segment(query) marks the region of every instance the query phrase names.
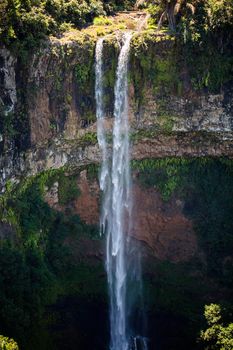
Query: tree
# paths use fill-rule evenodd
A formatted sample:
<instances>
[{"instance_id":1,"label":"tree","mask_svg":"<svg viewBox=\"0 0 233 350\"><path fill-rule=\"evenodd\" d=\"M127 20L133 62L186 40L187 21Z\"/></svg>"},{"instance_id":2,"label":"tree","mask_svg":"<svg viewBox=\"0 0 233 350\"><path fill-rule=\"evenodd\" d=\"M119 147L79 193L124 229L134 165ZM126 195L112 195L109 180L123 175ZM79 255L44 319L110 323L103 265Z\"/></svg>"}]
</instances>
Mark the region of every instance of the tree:
<instances>
[{"instance_id":1,"label":"tree","mask_svg":"<svg viewBox=\"0 0 233 350\"><path fill-rule=\"evenodd\" d=\"M233 350L233 323L230 323L225 327L222 322L221 309L219 305L215 304L211 304L205 306L204 314L208 325L208 327L205 331L201 331L200 337L206 344L205 350Z\"/></svg>"},{"instance_id":2,"label":"tree","mask_svg":"<svg viewBox=\"0 0 233 350\"><path fill-rule=\"evenodd\" d=\"M163 11L160 17L158 25L158 29L160 29L165 19L169 20L168 21L169 27L172 31L176 31L176 26L177 18L184 10L188 10L193 15L195 11L194 1L191 2L193 3L186 1L188 0L162 0L161 4L163 9Z\"/></svg>"},{"instance_id":3,"label":"tree","mask_svg":"<svg viewBox=\"0 0 233 350\"><path fill-rule=\"evenodd\" d=\"M0 336L0 350L19 350L19 348L17 344L14 340L7 337L5 337L1 335Z\"/></svg>"},{"instance_id":4,"label":"tree","mask_svg":"<svg viewBox=\"0 0 233 350\"><path fill-rule=\"evenodd\" d=\"M174 31L176 30L176 26L182 16L189 14L190 15L194 15L197 3L201 2L201 0L158 0L137 0L136 7L143 7L148 6L150 12L152 16L158 17L158 29L160 30L162 25L167 21L169 26L170 30Z\"/></svg>"}]
</instances>

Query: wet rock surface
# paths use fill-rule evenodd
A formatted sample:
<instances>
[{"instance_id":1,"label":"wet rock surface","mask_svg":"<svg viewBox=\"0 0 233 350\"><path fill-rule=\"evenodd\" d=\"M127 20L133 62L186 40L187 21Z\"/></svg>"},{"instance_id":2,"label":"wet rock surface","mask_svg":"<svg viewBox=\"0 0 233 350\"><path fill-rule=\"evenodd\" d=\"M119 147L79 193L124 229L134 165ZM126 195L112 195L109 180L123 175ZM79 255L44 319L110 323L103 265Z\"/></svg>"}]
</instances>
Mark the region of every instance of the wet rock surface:
<instances>
[{"instance_id":1,"label":"wet rock surface","mask_svg":"<svg viewBox=\"0 0 233 350\"><path fill-rule=\"evenodd\" d=\"M167 260L175 263L188 261L194 257L198 250L197 239L193 227L192 221L185 216L182 211L183 207L183 202L173 196L168 202L164 202L161 197L159 191L154 188L148 189L142 188L135 180L132 188L133 204L132 212L136 214L132 218L132 227L130 233L131 237L145 244L151 255L162 261ZM77 199L68 204L73 213L78 214L83 222L89 225L99 225L100 204L100 189L97 180L88 180L86 170L81 171L77 179L77 184L81 192ZM52 207L65 212L66 207L57 206L57 183L55 183L45 197L46 202Z\"/></svg>"},{"instance_id":2,"label":"wet rock surface","mask_svg":"<svg viewBox=\"0 0 233 350\"><path fill-rule=\"evenodd\" d=\"M141 241L145 242L152 250L154 256L160 260L167 260L173 262L183 262L189 260L194 256L198 249L196 237L191 220L185 217L182 211L182 202L173 198L167 203L162 200L159 192L155 189L149 189L147 190L140 188L136 183L133 189L134 202L133 209L134 216L131 235Z\"/></svg>"}]
</instances>

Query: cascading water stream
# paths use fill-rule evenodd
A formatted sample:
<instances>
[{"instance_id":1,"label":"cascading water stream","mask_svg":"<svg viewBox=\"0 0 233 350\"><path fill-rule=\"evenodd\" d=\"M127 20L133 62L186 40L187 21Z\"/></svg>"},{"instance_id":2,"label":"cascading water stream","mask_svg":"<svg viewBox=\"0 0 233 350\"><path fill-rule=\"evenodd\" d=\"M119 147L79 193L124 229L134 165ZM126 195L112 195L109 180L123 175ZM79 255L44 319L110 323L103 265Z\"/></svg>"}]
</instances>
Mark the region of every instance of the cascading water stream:
<instances>
[{"instance_id":1,"label":"cascading water stream","mask_svg":"<svg viewBox=\"0 0 233 350\"><path fill-rule=\"evenodd\" d=\"M110 330L111 334L110 347L111 350L127 350L134 349L147 350L145 339L138 336L133 336L129 327L130 307L127 301L127 286L128 278L127 255L127 242L131 218L131 192L130 169L129 142L128 105L128 64L130 48L130 43L132 35L130 32L123 34L123 41L118 60L115 88L114 119L111 159L109 156L109 150L106 135L104 105L103 104L103 45L104 39L99 39L96 46L96 64L95 68L96 76L96 81L95 90L97 110L97 128L98 140L102 155L102 164L100 176L100 187L103 192L103 196L102 211L100 221L100 228L102 233L106 234L107 238L106 251L106 265L110 298Z\"/></svg>"},{"instance_id":2,"label":"cascading water stream","mask_svg":"<svg viewBox=\"0 0 233 350\"><path fill-rule=\"evenodd\" d=\"M102 162L100 176L100 189L104 192L102 207L102 213L100 221L101 232L105 233L106 230L105 225L108 221L110 200L110 175L108 153L108 149L106 137L105 120L104 106L103 99L104 92L103 91L103 46L104 38L100 38L97 42L96 46L95 61L96 59L95 72L96 77L95 84L96 112L97 122L97 131L98 143L100 147L102 154Z\"/></svg>"},{"instance_id":3,"label":"cascading water stream","mask_svg":"<svg viewBox=\"0 0 233 350\"><path fill-rule=\"evenodd\" d=\"M128 83L127 79L128 67L128 62L130 47L131 33L124 34L123 43L118 60L117 75L116 79L115 92L114 117L113 138L112 165L112 171L111 220L107 237L107 269L110 294L111 309L110 313L111 325L111 350L128 350L127 317L126 292L127 275L126 256L126 241L128 230L126 223L130 217L130 179L129 160L128 103Z\"/></svg>"}]
</instances>

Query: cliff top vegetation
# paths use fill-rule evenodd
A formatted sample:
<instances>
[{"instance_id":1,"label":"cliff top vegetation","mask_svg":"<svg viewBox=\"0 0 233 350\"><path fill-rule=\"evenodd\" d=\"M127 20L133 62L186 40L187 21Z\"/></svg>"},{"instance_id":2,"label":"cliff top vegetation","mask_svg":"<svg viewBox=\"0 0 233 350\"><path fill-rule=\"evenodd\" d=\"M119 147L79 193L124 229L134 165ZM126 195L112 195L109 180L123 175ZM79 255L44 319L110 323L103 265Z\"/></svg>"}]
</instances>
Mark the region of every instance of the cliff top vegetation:
<instances>
[{"instance_id":1,"label":"cliff top vegetation","mask_svg":"<svg viewBox=\"0 0 233 350\"><path fill-rule=\"evenodd\" d=\"M27 47L32 48L37 45L38 40L42 39L49 35L59 35L63 32L74 28L79 29L87 26L92 23L109 25L107 18L104 23L102 17L101 24L96 17L113 15L118 11L123 10L128 10L137 7L149 12L150 16L149 24L151 28L160 29L164 26L177 35L178 33L183 41L202 42L207 35L211 35L217 42L219 50L223 50L228 46L231 41L231 36L233 25L233 0L227 0L140 0L135 2L134 0L71 0L67 1L61 0L2 0L0 4L0 43L9 46L21 42ZM127 15L124 20L127 21ZM124 29L124 23L121 28Z\"/></svg>"},{"instance_id":2,"label":"cliff top vegetation","mask_svg":"<svg viewBox=\"0 0 233 350\"><path fill-rule=\"evenodd\" d=\"M37 44L38 40L42 39L51 34L57 35L71 28L77 28L79 29L91 23L95 17L103 15L108 15L118 10L127 9L132 5L133 1L129 0L125 1L121 0L71 0L67 1L61 0L25 0L3 0L0 4L0 42L8 46L19 42L23 43L28 47L33 47Z\"/></svg>"}]
</instances>

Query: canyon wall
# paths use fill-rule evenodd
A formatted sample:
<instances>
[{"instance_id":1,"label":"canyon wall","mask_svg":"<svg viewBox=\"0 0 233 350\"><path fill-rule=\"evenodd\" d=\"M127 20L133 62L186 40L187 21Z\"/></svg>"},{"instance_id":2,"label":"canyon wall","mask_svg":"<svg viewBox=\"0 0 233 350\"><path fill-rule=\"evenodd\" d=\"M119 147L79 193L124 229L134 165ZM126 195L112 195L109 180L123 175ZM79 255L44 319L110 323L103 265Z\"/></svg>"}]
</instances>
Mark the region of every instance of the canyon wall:
<instances>
[{"instance_id":1,"label":"canyon wall","mask_svg":"<svg viewBox=\"0 0 233 350\"><path fill-rule=\"evenodd\" d=\"M21 176L35 175L41 171L64 166L70 167L99 162L101 157L97 146L95 112L94 85L94 54L96 37L80 33L72 36L65 36L60 39L50 39L37 52L29 54L25 62L15 58L5 48L1 49L1 79L0 92L1 114L0 146L1 152L1 180L2 192L7 180L19 181ZM131 44L130 77L130 109L132 152L132 159L174 156L179 157L223 156L232 157L232 132L233 128L232 115L232 99L233 95L231 86L223 87L219 92L214 94L207 91L197 91L191 85L188 67L182 66L174 55L174 41L168 35L135 34ZM106 111L109 116L109 123L106 127L111 127L114 84L119 34L111 34L106 39L104 47L105 73L104 87L106 95L105 103Z\"/></svg>"},{"instance_id":2,"label":"canyon wall","mask_svg":"<svg viewBox=\"0 0 233 350\"><path fill-rule=\"evenodd\" d=\"M129 87L132 182L134 213L131 236L141 247L147 309L161 317L165 333L163 339L168 339L167 334L171 334L170 345L177 341L180 349L195 348L204 304L232 298L232 258L233 124L233 91L230 83L214 91L196 88L184 57L178 56L173 38L164 34L157 35L151 31L143 31L134 35L131 46ZM42 270L47 279L41 289L42 279L33 295L39 295L44 308L48 305L55 318L45 323L50 326L48 339L59 323L57 314L74 318L67 321L71 328L59 325L64 338L70 338L70 349L76 340L76 317L79 313L81 304L77 304L78 311L73 315L77 300L94 300L92 307L102 301L106 310L106 281L104 269L104 237L100 237L98 227L101 194L98 183L98 175L101 156L97 142L94 92L94 56L96 36L75 31L60 38L49 38L37 51L16 57L4 47L0 49L0 186L1 190L0 211L1 216L0 233L1 240L13 243L13 258L21 251L33 272ZM114 87L120 32L107 36L104 45L104 76L105 108L107 116L106 127L110 130L112 126ZM33 332L35 339L29 339L26 331L21 344L26 344L25 349L54 349L39 328ZM4 247L1 259L7 282L12 273L11 268L19 263L10 259ZM23 333L15 328L15 319L25 319L13 316L11 320L4 318L6 334L16 335L20 340ZM148 331L152 340L154 334L154 328ZM181 324L179 336L173 334ZM46 294L51 286L53 297ZM57 350L64 347L60 339L61 345L53 347ZM12 296L18 311L17 297ZM30 309L26 301L23 311ZM30 316L34 324L35 312ZM151 316L151 328L155 324ZM168 324L168 318L175 322ZM81 317L80 330L84 318Z\"/></svg>"}]
</instances>

